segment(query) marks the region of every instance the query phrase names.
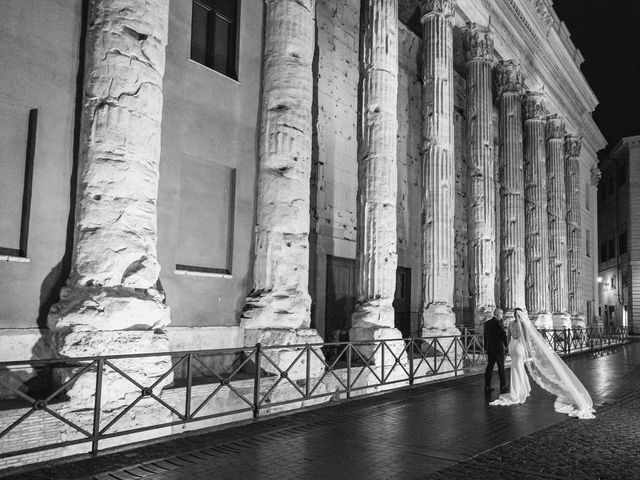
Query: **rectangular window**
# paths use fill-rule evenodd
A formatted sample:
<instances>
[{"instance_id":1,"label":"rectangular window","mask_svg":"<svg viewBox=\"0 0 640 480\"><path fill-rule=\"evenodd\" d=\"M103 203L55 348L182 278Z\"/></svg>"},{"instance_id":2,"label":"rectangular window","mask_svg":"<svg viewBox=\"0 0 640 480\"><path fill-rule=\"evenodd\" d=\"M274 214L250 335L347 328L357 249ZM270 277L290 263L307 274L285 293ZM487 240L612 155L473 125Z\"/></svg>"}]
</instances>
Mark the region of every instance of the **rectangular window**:
<instances>
[{"instance_id":1,"label":"rectangular window","mask_svg":"<svg viewBox=\"0 0 640 480\"><path fill-rule=\"evenodd\" d=\"M585 207L587 211L590 211L590 186L588 181L585 186Z\"/></svg>"},{"instance_id":2,"label":"rectangular window","mask_svg":"<svg viewBox=\"0 0 640 480\"><path fill-rule=\"evenodd\" d=\"M31 202L32 182L34 162L37 121L37 110L24 108L7 104L0 104L0 164L2 171L0 178L0 204L2 208L0 212L0 255L15 257L27 257L27 247Z\"/></svg>"},{"instance_id":3,"label":"rectangular window","mask_svg":"<svg viewBox=\"0 0 640 480\"><path fill-rule=\"evenodd\" d=\"M612 289L616 289L616 276L614 273L611 277L611 287Z\"/></svg>"},{"instance_id":4,"label":"rectangular window","mask_svg":"<svg viewBox=\"0 0 640 480\"><path fill-rule=\"evenodd\" d=\"M193 158L184 158L181 165L179 213L176 259L176 270L183 272L195 272L205 274L232 274L232 264L236 174L235 169Z\"/></svg>"},{"instance_id":5,"label":"rectangular window","mask_svg":"<svg viewBox=\"0 0 640 480\"><path fill-rule=\"evenodd\" d=\"M586 235L585 233L586 241L586 249L585 247L586 252L586 256L590 258L591 256L591 234L589 229L586 229Z\"/></svg>"},{"instance_id":6,"label":"rectangular window","mask_svg":"<svg viewBox=\"0 0 640 480\"><path fill-rule=\"evenodd\" d=\"M239 0L192 0L192 9L191 59L199 63L215 70L233 79L237 79L238 42L237 37L237 30Z\"/></svg>"},{"instance_id":7,"label":"rectangular window","mask_svg":"<svg viewBox=\"0 0 640 480\"><path fill-rule=\"evenodd\" d=\"M621 255L627 253L628 249L627 240L627 232L625 231L619 235L618 242L618 246L619 254Z\"/></svg>"},{"instance_id":8,"label":"rectangular window","mask_svg":"<svg viewBox=\"0 0 640 480\"><path fill-rule=\"evenodd\" d=\"M612 259L616 257L615 244L615 239L610 239L608 242L608 259Z\"/></svg>"}]
</instances>

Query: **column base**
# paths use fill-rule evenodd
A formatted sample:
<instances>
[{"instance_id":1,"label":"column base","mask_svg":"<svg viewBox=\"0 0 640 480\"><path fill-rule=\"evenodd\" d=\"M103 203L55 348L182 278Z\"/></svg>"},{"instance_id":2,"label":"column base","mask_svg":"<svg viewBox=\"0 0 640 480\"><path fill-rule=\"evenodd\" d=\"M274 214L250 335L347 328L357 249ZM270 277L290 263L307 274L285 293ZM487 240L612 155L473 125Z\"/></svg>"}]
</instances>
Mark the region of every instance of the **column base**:
<instances>
[{"instance_id":1,"label":"column base","mask_svg":"<svg viewBox=\"0 0 640 480\"><path fill-rule=\"evenodd\" d=\"M571 327L575 329L586 328L586 320L585 316L581 314L579 314L571 316Z\"/></svg>"},{"instance_id":2,"label":"column base","mask_svg":"<svg viewBox=\"0 0 640 480\"><path fill-rule=\"evenodd\" d=\"M560 329L571 328L572 323L571 320L571 316L567 313L555 313L552 315L553 329Z\"/></svg>"},{"instance_id":3,"label":"column base","mask_svg":"<svg viewBox=\"0 0 640 480\"><path fill-rule=\"evenodd\" d=\"M549 330L554 328L553 320L552 315L548 312L537 312L539 313L534 313L530 315L531 322L534 322L534 326L538 329L542 329Z\"/></svg>"},{"instance_id":4,"label":"column base","mask_svg":"<svg viewBox=\"0 0 640 480\"><path fill-rule=\"evenodd\" d=\"M423 326L421 334L421 338L429 339L436 337L448 337L460 335L460 331L455 327L455 315L450 307L445 304L430 304L427 309L423 311ZM436 349L440 354L444 354L448 352L453 353L450 347L455 339L451 338L439 338L436 344ZM427 342L423 346L423 351L429 348Z\"/></svg>"},{"instance_id":5,"label":"column base","mask_svg":"<svg viewBox=\"0 0 640 480\"><path fill-rule=\"evenodd\" d=\"M294 330L303 329L309 325L311 300L310 296L299 291L289 292L277 295L272 292L259 291L261 292L251 292L245 300L245 304L241 316L241 326L248 330L267 330L272 329L274 325L278 325L278 329L290 329Z\"/></svg>"},{"instance_id":6,"label":"column base","mask_svg":"<svg viewBox=\"0 0 640 480\"><path fill-rule=\"evenodd\" d=\"M309 352L309 356L305 353L298 357L306 344L323 344L323 339L315 329L284 329L268 328L266 329L246 329L244 335L244 347L254 347L257 343L261 344L262 357L260 359L260 367L262 372L267 375L282 375L281 370L287 372L286 376L292 380L304 380L307 376L307 358L309 358L309 378L318 378L325 372L324 357L320 346L313 347L314 352ZM255 352L246 367L253 371L255 367Z\"/></svg>"},{"instance_id":7,"label":"column base","mask_svg":"<svg viewBox=\"0 0 640 480\"><path fill-rule=\"evenodd\" d=\"M395 320L395 312L392 305L393 299L386 299L371 300L361 304L357 305L356 310L352 316L352 328L370 328L374 329L383 328L394 328Z\"/></svg>"},{"instance_id":8,"label":"column base","mask_svg":"<svg viewBox=\"0 0 640 480\"><path fill-rule=\"evenodd\" d=\"M349 332L349 338L351 342L370 342L372 343L354 345L353 348L358 351L365 361L371 361L371 364L378 365L392 366L396 362L407 363L407 358L401 332L397 328L381 327L352 327ZM356 353L351 360L362 360ZM380 343L385 340L384 344Z\"/></svg>"}]
</instances>

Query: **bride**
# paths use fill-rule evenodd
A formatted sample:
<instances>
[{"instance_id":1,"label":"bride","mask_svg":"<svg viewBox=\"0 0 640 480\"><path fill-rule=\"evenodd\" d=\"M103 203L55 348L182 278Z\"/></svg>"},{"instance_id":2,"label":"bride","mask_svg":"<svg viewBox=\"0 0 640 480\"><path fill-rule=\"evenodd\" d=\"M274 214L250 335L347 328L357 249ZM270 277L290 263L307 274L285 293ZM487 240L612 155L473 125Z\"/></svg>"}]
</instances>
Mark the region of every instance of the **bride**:
<instances>
[{"instance_id":1,"label":"bride","mask_svg":"<svg viewBox=\"0 0 640 480\"><path fill-rule=\"evenodd\" d=\"M532 324L525 312L518 308L515 311L515 319L507 326L511 337L508 349L511 357L510 392L505 394L501 394L498 399L489 404L494 405L510 405L524 403L532 390L525 369L525 364L533 380L544 389L557 396L554 407L557 412L563 413L583 419L595 418L592 399L586 389L569 368L548 344Z\"/></svg>"}]
</instances>

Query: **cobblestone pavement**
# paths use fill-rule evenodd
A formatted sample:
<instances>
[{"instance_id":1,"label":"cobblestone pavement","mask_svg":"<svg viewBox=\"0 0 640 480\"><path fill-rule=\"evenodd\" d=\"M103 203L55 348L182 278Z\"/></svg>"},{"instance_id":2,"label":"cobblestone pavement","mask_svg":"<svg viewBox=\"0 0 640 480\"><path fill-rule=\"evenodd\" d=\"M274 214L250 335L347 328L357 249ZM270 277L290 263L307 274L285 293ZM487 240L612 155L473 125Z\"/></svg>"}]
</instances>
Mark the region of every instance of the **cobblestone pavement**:
<instances>
[{"instance_id":1,"label":"cobblestone pavement","mask_svg":"<svg viewBox=\"0 0 640 480\"><path fill-rule=\"evenodd\" d=\"M533 385L532 398L522 406L496 407L487 405L498 393L486 397L482 391L482 375L476 375L265 420L242 426L150 445L133 450L101 455L94 459L48 465L36 471L16 472L4 478L19 479L171 480L248 479L524 479L564 478L573 479L640 479L640 342L617 349L616 353L598 357L583 355L569 359L568 363L592 394L597 411L595 420L581 421L554 412L552 396Z\"/></svg>"}]
</instances>

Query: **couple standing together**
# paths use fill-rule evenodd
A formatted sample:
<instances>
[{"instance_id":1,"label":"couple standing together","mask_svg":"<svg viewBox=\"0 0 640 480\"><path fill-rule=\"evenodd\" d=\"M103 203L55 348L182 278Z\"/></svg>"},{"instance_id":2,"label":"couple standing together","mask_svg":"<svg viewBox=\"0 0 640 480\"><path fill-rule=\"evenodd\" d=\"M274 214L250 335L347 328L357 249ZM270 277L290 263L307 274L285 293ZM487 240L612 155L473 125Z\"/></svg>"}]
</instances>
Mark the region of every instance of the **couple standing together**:
<instances>
[{"instance_id":1,"label":"couple standing together","mask_svg":"<svg viewBox=\"0 0 640 480\"><path fill-rule=\"evenodd\" d=\"M511 405L524 403L531 391L527 370L537 384L557 397L554 407L556 411L583 419L594 418L593 402L586 389L565 363L548 344L533 325L524 311L518 308L514 311L514 319L507 326L510 338L508 348L511 359L510 388L507 388L504 368L505 352L507 345L507 333L502 323L503 311L498 307L494 312L494 317L484 323L484 339L488 362L485 372L485 393L492 392L491 379L494 367L497 363L500 382L500 396L491 405Z\"/></svg>"}]
</instances>

